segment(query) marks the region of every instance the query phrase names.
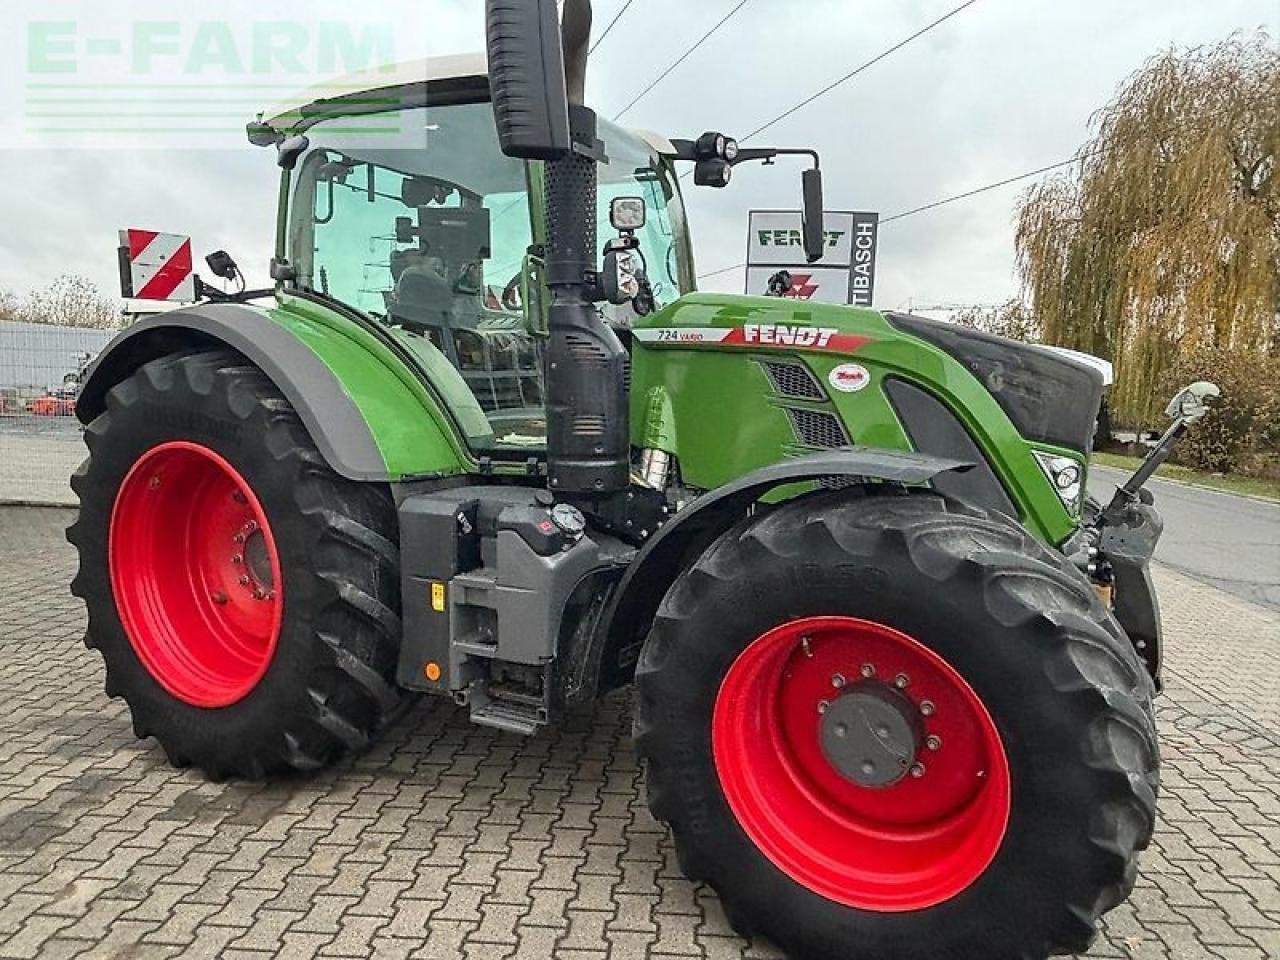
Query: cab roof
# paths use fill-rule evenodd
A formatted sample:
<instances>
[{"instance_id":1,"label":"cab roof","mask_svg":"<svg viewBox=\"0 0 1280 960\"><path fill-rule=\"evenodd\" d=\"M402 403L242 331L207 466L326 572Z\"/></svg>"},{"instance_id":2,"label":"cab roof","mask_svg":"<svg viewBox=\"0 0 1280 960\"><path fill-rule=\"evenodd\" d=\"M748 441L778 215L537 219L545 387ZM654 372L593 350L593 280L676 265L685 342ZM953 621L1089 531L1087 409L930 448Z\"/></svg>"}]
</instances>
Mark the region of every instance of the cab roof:
<instances>
[{"instance_id":1,"label":"cab roof","mask_svg":"<svg viewBox=\"0 0 1280 960\"><path fill-rule=\"evenodd\" d=\"M265 111L264 118L271 127L286 132L310 124L316 115L330 113L345 102L358 111L362 105L367 112L374 112L361 102L371 97L382 100L398 99L408 106L425 102L428 87L435 85L457 90L487 90L488 74L486 56L479 52L422 59L354 73L308 87ZM642 140L659 155L675 156L675 149L669 139L652 131L633 129L631 133ZM385 103L373 109L385 109Z\"/></svg>"}]
</instances>

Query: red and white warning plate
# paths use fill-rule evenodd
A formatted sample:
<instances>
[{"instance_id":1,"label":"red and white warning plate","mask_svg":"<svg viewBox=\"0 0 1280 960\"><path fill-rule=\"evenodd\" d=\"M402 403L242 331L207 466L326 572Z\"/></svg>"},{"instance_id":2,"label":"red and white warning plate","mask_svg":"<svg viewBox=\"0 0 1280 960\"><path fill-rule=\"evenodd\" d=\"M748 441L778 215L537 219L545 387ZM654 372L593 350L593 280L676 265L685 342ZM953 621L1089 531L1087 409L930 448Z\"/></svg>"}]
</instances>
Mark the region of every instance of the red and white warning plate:
<instances>
[{"instance_id":1,"label":"red and white warning plate","mask_svg":"<svg viewBox=\"0 0 1280 960\"><path fill-rule=\"evenodd\" d=\"M196 296L191 237L137 229L128 229L119 231L120 244L119 248L122 294L125 298L170 301L194 301Z\"/></svg>"}]
</instances>

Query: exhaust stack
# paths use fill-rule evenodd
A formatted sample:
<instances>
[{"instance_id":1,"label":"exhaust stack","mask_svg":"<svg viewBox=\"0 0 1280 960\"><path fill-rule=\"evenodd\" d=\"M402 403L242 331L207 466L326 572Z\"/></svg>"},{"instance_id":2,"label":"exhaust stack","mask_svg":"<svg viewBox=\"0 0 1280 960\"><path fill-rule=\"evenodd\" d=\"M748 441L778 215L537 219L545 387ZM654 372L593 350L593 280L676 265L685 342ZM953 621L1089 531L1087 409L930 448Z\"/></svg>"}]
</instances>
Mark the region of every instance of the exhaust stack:
<instances>
[{"instance_id":1,"label":"exhaust stack","mask_svg":"<svg viewBox=\"0 0 1280 960\"><path fill-rule=\"evenodd\" d=\"M549 341L546 353L548 487L566 500L601 501L628 489L630 473L630 445L626 386L628 357L616 334L598 316L593 305L597 234L597 163L605 159L597 135L597 115L583 103L591 17L591 0L566 0L563 25L555 32L556 0L486 0L486 22L490 79L500 140L506 155L545 160L548 233L546 276L552 299L548 311ZM560 117L567 118L567 136L561 136Z\"/></svg>"}]
</instances>

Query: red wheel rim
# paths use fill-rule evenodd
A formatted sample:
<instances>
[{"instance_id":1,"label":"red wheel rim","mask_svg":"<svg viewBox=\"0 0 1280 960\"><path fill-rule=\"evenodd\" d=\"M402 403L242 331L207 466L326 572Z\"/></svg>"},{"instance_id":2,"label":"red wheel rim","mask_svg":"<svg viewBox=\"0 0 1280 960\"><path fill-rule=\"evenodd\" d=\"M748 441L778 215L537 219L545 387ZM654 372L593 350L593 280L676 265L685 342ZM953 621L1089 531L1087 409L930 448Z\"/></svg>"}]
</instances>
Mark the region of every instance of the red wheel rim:
<instances>
[{"instance_id":1,"label":"red wheel rim","mask_svg":"<svg viewBox=\"0 0 1280 960\"><path fill-rule=\"evenodd\" d=\"M814 892L844 905L880 912L919 910L950 899L971 885L988 868L1004 837L1010 810L1010 775L1004 748L988 710L964 678L939 655L907 635L882 624L846 617L815 617L788 622L765 633L742 651L724 678L715 703L712 732L716 770L731 810L752 841L782 872ZM913 752L898 780L873 787L855 782L828 757L831 718L846 715L856 701L837 702L854 693L890 699L912 729Z\"/></svg>"},{"instance_id":2,"label":"red wheel rim","mask_svg":"<svg viewBox=\"0 0 1280 960\"><path fill-rule=\"evenodd\" d=\"M109 534L109 572L114 598L126 634L136 654L154 679L176 698L198 707L219 708L239 701L255 687L268 668L278 643L283 607L281 572L275 541L260 502L240 473L215 451L195 443L174 440L151 448L135 463L123 481L113 506Z\"/></svg>"}]
</instances>

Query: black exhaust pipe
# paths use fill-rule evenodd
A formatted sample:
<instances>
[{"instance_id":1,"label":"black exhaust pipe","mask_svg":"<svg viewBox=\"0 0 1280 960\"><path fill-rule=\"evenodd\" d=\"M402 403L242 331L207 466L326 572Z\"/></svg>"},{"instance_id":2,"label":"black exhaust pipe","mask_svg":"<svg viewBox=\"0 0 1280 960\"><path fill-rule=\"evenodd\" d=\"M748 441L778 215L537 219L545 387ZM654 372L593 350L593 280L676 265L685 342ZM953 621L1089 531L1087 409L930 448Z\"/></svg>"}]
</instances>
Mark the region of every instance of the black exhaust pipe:
<instances>
[{"instance_id":1,"label":"black exhaust pipe","mask_svg":"<svg viewBox=\"0 0 1280 960\"><path fill-rule=\"evenodd\" d=\"M548 26L555 16L555 0L487 0L488 51L495 112L503 149L508 155L545 159L548 242L546 273L551 300L548 310L549 341L546 353L546 393L548 486L563 499L597 502L627 489L630 477L630 445L627 398L628 355L615 333L601 319L594 308L597 234L597 163L605 159L597 134L597 115L583 104L591 17L591 0L566 0L560 36L552 38ZM557 126L565 112L569 121L567 150Z\"/></svg>"}]
</instances>

